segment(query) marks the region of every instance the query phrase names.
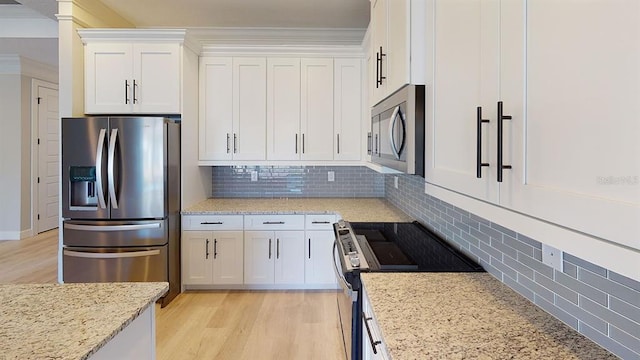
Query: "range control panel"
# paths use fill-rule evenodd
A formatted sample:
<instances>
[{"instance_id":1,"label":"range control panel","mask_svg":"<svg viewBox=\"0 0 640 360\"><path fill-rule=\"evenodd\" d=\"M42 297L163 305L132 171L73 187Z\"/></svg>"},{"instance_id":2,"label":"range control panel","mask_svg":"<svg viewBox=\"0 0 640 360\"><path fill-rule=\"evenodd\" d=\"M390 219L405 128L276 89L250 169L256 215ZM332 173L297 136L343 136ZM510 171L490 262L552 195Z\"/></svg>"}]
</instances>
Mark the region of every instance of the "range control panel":
<instances>
[{"instance_id":1,"label":"range control panel","mask_svg":"<svg viewBox=\"0 0 640 360\"><path fill-rule=\"evenodd\" d=\"M343 258L344 262L343 263L346 268L345 271L363 270L368 271L369 267L363 255L355 234L349 223L343 220L339 220L338 222L333 224L335 234L338 245L338 249L339 255Z\"/></svg>"}]
</instances>

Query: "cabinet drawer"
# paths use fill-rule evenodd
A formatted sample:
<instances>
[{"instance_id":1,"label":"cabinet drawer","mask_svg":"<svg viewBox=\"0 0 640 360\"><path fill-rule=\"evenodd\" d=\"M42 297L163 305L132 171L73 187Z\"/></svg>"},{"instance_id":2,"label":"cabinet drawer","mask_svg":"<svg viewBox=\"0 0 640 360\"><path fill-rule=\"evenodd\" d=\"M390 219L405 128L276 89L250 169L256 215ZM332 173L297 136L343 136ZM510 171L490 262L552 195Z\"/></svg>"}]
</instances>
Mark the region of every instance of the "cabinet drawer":
<instances>
[{"instance_id":1,"label":"cabinet drawer","mask_svg":"<svg viewBox=\"0 0 640 360\"><path fill-rule=\"evenodd\" d=\"M245 215L245 230L303 230L304 228L305 215Z\"/></svg>"},{"instance_id":2,"label":"cabinet drawer","mask_svg":"<svg viewBox=\"0 0 640 360\"><path fill-rule=\"evenodd\" d=\"M305 230L332 230L333 228L332 224L335 222L335 215L321 214L316 215L305 215Z\"/></svg>"},{"instance_id":3,"label":"cabinet drawer","mask_svg":"<svg viewBox=\"0 0 640 360\"><path fill-rule=\"evenodd\" d=\"M243 230L243 215L182 215L182 224L183 230Z\"/></svg>"}]
</instances>

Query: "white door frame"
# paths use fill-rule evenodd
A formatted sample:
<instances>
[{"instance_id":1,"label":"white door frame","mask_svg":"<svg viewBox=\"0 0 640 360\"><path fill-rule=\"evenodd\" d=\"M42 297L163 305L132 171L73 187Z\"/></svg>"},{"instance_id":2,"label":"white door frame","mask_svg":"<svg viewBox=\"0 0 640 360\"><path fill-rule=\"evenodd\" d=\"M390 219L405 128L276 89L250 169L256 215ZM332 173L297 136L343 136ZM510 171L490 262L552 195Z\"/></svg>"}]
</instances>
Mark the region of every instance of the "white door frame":
<instances>
[{"instance_id":1,"label":"white door frame","mask_svg":"<svg viewBox=\"0 0 640 360\"><path fill-rule=\"evenodd\" d=\"M53 83L37 79L32 79L31 94L31 204L32 216L30 230L33 236L39 233L38 224L39 201L38 184L39 156L38 147L39 123L38 100L39 88L43 87L55 90L59 90L58 85ZM58 181L60 182L60 176Z\"/></svg>"}]
</instances>

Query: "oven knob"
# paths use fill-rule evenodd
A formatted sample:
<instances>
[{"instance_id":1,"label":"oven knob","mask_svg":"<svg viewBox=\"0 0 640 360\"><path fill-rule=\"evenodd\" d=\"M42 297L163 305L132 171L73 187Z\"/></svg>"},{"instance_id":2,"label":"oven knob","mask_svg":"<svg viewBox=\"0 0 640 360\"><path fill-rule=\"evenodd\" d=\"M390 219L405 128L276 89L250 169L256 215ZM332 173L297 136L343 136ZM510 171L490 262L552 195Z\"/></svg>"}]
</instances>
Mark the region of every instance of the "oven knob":
<instances>
[{"instance_id":1,"label":"oven knob","mask_svg":"<svg viewBox=\"0 0 640 360\"><path fill-rule=\"evenodd\" d=\"M342 229L346 227L346 224L344 220L340 219L338 222L339 229L340 228Z\"/></svg>"},{"instance_id":2,"label":"oven knob","mask_svg":"<svg viewBox=\"0 0 640 360\"><path fill-rule=\"evenodd\" d=\"M353 255L349 255L349 259L351 266L355 268L360 267L360 262L359 258L357 254L351 254Z\"/></svg>"}]
</instances>

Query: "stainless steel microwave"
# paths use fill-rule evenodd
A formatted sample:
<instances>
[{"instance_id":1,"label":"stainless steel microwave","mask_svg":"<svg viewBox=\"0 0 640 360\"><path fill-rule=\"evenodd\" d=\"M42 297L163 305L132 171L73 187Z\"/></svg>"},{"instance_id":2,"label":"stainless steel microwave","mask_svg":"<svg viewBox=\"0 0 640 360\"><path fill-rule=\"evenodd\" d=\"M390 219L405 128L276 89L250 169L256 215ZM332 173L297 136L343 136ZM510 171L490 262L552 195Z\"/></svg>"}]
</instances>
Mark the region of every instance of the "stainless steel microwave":
<instances>
[{"instance_id":1,"label":"stainless steel microwave","mask_svg":"<svg viewBox=\"0 0 640 360\"><path fill-rule=\"evenodd\" d=\"M372 109L372 131L369 137L368 151L371 156L372 162L409 174L415 174L424 177L425 159L425 90L424 85L406 85L376 105Z\"/></svg>"}]
</instances>

